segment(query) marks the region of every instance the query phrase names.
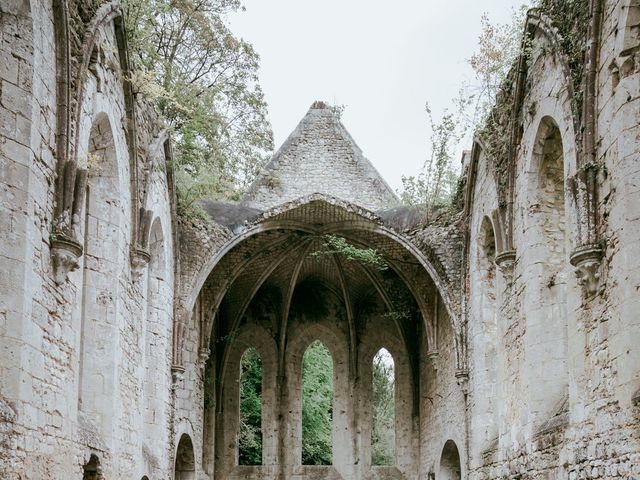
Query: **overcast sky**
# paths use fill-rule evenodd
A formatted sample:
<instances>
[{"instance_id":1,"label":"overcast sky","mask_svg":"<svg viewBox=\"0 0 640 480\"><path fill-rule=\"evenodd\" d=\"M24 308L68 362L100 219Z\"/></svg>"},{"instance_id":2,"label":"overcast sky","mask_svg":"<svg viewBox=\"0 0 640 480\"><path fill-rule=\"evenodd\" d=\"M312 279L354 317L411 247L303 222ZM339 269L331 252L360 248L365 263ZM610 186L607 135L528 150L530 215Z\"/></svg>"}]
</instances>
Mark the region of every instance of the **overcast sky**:
<instances>
[{"instance_id":1,"label":"overcast sky","mask_svg":"<svg viewBox=\"0 0 640 480\"><path fill-rule=\"evenodd\" d=\"M245 0L246 10L230 17L231 31L252 43L261 57L260 80L266 96L277 149L304 115L315 99L346 106L342 121L363 151L394 189L400 188L402 175L417 174L427 155L429 133L424 105L429 100L435 115L450 106L462 83L472 75L466 61L475 51L481 27L480 17L485 11L494 22L508 22L512 7L522 4L520 0Z\"/></svg>"}]
</instances>

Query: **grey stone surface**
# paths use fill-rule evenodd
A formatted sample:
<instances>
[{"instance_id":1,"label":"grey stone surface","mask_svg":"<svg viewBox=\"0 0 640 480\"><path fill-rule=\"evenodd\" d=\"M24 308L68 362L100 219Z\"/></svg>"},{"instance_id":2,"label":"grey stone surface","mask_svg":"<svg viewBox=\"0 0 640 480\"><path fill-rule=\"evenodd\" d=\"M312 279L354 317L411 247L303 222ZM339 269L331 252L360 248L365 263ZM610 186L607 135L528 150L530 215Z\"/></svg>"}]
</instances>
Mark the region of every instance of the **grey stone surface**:
<instances>
[{"instance_id":1,"label":"grey stone surface","mask_svg":"<svg viewBox=\"0 0 640 480\"><path fill-rule=\"evenodd\" d=\"M595 182L585 190L576 187L584 170L583 126L554 30L535 15L530 18L534 41L518 121L523 133L514 148L511 232L503 219L505 174L478 143L466 158L467 194L463 212L430 212L401 204L326 105L316 102L239 204L203 201L211 221L176 216L168 134L152 107L137 99L132 110L118 51L117 2L99 8L90 28L79 18L76 0L69 3L70 56L60 65L62 2L16 0L0 3L0 479L79 479L89 470L108 479L340 478L345 479L640 478L640 241L640 49L636 0L604 0L595 98L585 97L586 105L595 109ZM308 344L320 338L334 357L333 466L301 466L301 359ZM263 360L263 466L237 465L239 361L246 348L255 346ZM381 346L393 354L396 370L396 454L393 466L371 466L371 360ZM357 248L373 248L383 256L387 270L326 252L326 234L341 235ZM587 226L584 197L597 193L595 234L602 254L587 264L577 262ZM88 195L66 189L60 179L67 161L76 162L75 174L87 167ZM76 213L57 204L72 192L82 201ZM100 50L96 64L82 71L82 51ZM65 67L69 70L70 98L62 98Z\"/></svg>"},{"instance_id":2,"label":"grey stone surface","mask_svg":"<svg viewBox=\"0 0 640 480\"><path fill-rule=\"evenodd\" d=\"M368 209L375 210L399 205L399 199L380 175L365 157L350 135L327 104L318 101L314 103L296 128L276 153L243 198L243 202L252 207L266 210L284 202L315 193L324 193L346 200L352 200Z\"/></svg>"}]
</instances>

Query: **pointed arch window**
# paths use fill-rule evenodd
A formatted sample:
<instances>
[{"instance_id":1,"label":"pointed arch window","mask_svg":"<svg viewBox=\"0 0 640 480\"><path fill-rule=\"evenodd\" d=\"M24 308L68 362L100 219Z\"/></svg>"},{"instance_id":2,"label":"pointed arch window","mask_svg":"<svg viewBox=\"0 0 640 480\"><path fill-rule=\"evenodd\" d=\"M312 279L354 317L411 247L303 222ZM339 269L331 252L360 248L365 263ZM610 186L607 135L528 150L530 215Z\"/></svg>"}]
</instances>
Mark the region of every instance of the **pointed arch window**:
<instances>
[{"instance_id":1,"label":"pointed arch window","mask_svg":"<svg viewBox=\"0 0 640 480\"><path fill-rule=\"evenodd\" d=\"M569 268L565 208L565 166L563 145L561 133L556 122L548 116L541 121L533 154L537 170L534 181L535 188L533 202L536 208L531 216L532 228L530 232L533 247L529 252L531 275L539 280L527 286L527 309L527 362L532 368L529 379L530 407L533 414L541 422L558 413L553 411L557 406L561 407L568 392L568 349L567 332L568 324L567 299ZM545 358L545 368L540 368L539 358Z\"/></svg>"},{"instance_id":2,"label":"pointed arch window","mask_svg":"<svg viewBox=\"0 0 640 480\"><path fill-rule=\"evenodd\" d=\"M395 464L395 366L393 357L387 349L381 348L373 358L372 373L372 417L371 440L371 465L376 466L389 466Z\"/></svg>"},{"instance_id":3,"label":"pointed arch window","mask_svg":"<svg viewBox=\"0 0 640 480\"><path fill-rule=\"evenodd\" d=\"M453 440L448 440L445 444L441 455L440 466L440 470L438 478L444 480L461 480L461 462L458 448Z\"/></svg>"},{"instance_id":4,"label":"pointed arch window","mask_svg":"<svg viewBox=\"0 0 640 480\"><path fill-rule=\"evenodd\" d=\"M194 449L192 441L188 434L182 434L176 452L176 456L174 470L174 480L195 480L196 476L196 470Z\"/></svg>"},{"instance_id":5,"label":"pointed arch window","mask_svg":"<svg viewBox=\"0 0 640 480\"><path fill-rule=\"evenodd\" d=\"M332 465L333 409L333 360L330 352L322 342L316 340L309 345L303 357L302 374L302 465Z\"/></svg>"},{"instance_id":6,"label":"pointed arch window","mask_svg":"<svg viewBox=\"0 0 640 480\"><path fill-rule=\"evenodd\" d=\"M240 364L240 386L239 390L240 400L240 410L238 464L250 466L262 465L263 444L262 425L262 382L262 360L256 349L250 348L243 353Z\"/></svg>"},{"instance_id":7,"label":"pointed arch window","mask_svg":"<svg viewBox=\"0 0 640 480\"><path fill-rule=\"evenodd\" d=\"M121 249L123 208L125 201L120 188L119 166L114 137L109 118L105 113L97 114L90 131L88 148L85 154L88 174L84 227L84 249L82 275L81 330L78 401L78 410L98 428L99 432L106 435L111 426L113 405L112 394L116 380L116 373L113 367L116 348L118 281Z\"/></svg>"}]
</instances>

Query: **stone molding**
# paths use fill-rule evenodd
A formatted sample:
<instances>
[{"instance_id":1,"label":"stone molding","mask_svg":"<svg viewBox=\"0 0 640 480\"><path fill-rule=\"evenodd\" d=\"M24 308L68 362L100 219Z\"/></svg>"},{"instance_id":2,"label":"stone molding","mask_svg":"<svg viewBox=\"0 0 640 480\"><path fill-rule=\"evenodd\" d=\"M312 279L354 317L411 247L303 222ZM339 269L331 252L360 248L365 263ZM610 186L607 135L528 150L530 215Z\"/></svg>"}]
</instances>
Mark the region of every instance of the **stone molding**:
<instances>
[{"instance_id":1,"label":"stone molding","mask_svg":"<svg viewBox=\"0 0 640 480\"><path fill-rule=\"evenodd\" d=\"M513 282L514 269L516 260L516 250L506 250L495 256L495 262L500 271L503 275L506 281L508 286L511 286Z\"/></svg>"},{"instance_id":2,"label":"stone molding","mask_svg":"<svg viewBox=\"0 0 640 480\"><path fill-rule=\"evenodd\" d=\"M603 249L598 245L585 245L576 249L571 255L570 262L576 269L576 276L578 280L578 284L583 288L583 293L587 296L591 296L597 293L600 287L600 273L599 271L603 255Z\"/></svg>"},{"instance_id":3,"label":"stone molding","mask_svg":"<svg viewBox=\"0 0 640 480\"><path fill-rule=\"evenodd\" d=\"M65 283L69 274L79 268L79 258L82 256L83 248L81 244L72 238L63 234L52 235L51 242L51 253L54 270L54 280L57 285Z\"/></svg>"}]
</instances>

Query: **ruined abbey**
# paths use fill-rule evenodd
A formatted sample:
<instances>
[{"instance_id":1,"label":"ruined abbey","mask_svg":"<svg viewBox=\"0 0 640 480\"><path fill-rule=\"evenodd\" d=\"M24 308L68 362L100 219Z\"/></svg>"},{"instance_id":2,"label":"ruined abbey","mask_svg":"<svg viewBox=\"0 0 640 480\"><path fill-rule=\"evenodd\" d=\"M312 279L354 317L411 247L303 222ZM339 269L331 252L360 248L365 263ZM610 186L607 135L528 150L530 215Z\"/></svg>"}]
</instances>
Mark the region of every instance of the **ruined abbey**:
<instances>
[{"instance_id":1,"label":"ruined abbey","mask_svg":"<svg viewBox=\"0 0 640 480\"><path fill-rule=\"evenodd\" d=\"M524 29L531 44L511 73L496 106L496 122L477 134L463 161L463 176L456 206L437 212L402 205L326 104L316 101L239 202L202 201L203 216L178 214L171 134L148 103L134 92L122 8L117 0L102 2L87 20L77 16L79 0L0 0L0 478L10 480L443 479L640 479L640 4L638 0L580 0L588 21L563 29L561 18L540 8L529 11ZM333 361L332 464L306 466L301 459L301 365L304 352L317 339L327 347ZM395 364L395 457L389 465L372 464L372 358L381 347L389 352ZM261 462L245 466L238 461L240 359L248 347L257 350L262 362ZM355 248L378 252L388 269L332 252L318 255L329 235Z\"/></svg>"}]
</instances>

